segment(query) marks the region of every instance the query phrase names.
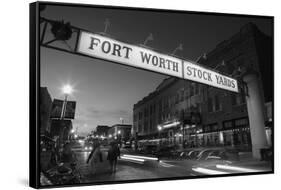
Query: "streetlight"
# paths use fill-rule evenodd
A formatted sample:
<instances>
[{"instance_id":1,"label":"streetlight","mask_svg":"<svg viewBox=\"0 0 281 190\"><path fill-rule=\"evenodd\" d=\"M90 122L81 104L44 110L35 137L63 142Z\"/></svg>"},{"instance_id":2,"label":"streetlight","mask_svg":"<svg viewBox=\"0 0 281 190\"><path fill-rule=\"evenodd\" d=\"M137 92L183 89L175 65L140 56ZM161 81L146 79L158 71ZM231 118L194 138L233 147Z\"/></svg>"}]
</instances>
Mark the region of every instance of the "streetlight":
<instances>
[{"instance_id":1,"label":"streetlight","mask_svg":"<svg viewBox=\"0 0 281 190\"><path fill-rule=\"evenodd\" d=\"M65 115L67 100L68 95L70 95L72 93L73 89L71 85L67 84L68 85L63 86L62 90L65 96L63 107L63 111L61 117L62 121L64 119Z\"/></svg>"},{"instance_id":2,"label":"streetlight","mask_svg":"<svg viewBox=\"0 0 281 190\"><path fill-rule=\"evenodd\" d=\"M124 120L121 116L120 120L122 124L124 124Z\"/></svg>"},{"instance_id":3,"label":"streetlight","mask_svg":"<svg viewBox=\"0 0 281 190\"><path fill-rule=\"evenodd\" d=\"M160 133L162 129L162 128L159 124L157 128L158 128L158 133L159 143L159 147L161 144Z\"/></svg>"},{"instance_id":4,"label":"streetlight","mask_svg":"<svg viewBox=\"0 0 281 190\"><path fill-rule=\"evenodd\" d=\"M64 88L62 89L64 94L68 95L72 93L73 89L71 85L68 84L62 87Z\"/></svg>"},{"instance_id":5,"label":"streetlight","mask_svg":"<svg viewBox=\"0 0 281 190\"><path fill-rule=\"evenodd\" d=\"M67 96L71 94L73 90L72 86L68 84L66 86L65 84L62 88L62 91L65 96L65 98L63 104L61 118L62 121L64 120L66 108L67 102ZM64 122L62 122L62 124L63 126L61 138L63 138L60 140L63 140L64 132L64 131L66 127L65 125L64 127ZM66 137L69 138L69 137L70 136ZM74 131L73 132L74 134ZM75 135L74 136L75 138Z\"/></svg>"}]
</instances>

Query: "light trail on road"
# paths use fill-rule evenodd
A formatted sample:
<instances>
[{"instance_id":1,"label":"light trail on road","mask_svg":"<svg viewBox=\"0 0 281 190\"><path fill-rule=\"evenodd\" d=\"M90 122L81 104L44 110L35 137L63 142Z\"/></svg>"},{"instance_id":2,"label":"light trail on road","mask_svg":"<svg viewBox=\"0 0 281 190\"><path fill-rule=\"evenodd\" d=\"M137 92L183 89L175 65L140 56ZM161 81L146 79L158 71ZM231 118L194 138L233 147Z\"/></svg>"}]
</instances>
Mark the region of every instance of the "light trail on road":
<instances>
[{"instance_id":1,"label":"light trail on road","mask_svg":"<svg viewBox=\"0 0 281 190\"><path fill-rule=\"evenodd\" d=\"M220 169L230 170L242 172L260 172L261 170L250 169L248 168L238 167L236 166L222 165L219 164L215 166Z\"/></svg>"},{"instance_id":2,"label":"light trail on road","mask_svg":"<svg viewBox=\"0 0 281 190\"><path fill-rule=\"evenodd\" d=\"M154 157L143 156L133 155L124 154L123 156L130 157L134 158L143 159L151 160L158 161L158 158Z\"/></svg>"},{"instance_id":3,"label":"light trail on road","mask_svg":"<svg viewBox=\"0 0 281 190\"><path fill-rule=\"evenodd\" d=\"M135 158L124 156L120 156L121 159L132 162L140 164L143 164L145 160L143 159Z\"/></svg>"},{"instance_id":4,"label":"light trail on road","mask_svg":"<svg viewBox=\"0 0 281 190\"><path fill-rule=\"evenodd\" d=\"M203 168L197 167L199 168L192 168L192 170L196 172L205 174L210 175L220 175L225 174L223 175L228 174L229 174L228 172L224 172L216 170L214 170Z\"/></svg>"}]
</instances>

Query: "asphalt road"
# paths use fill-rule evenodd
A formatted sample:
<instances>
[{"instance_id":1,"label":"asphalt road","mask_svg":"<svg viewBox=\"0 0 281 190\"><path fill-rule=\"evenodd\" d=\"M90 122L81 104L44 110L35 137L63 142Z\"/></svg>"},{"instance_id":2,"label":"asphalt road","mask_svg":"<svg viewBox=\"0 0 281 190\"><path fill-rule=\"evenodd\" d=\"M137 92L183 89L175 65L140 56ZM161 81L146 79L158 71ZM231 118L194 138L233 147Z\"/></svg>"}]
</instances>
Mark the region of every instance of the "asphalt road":
<instances>
[{"instance_id":1,"label":"asphalt road","mask_svg":"<svg viewBox=\"0 0 281 190\"><path fill-rule=\"evenodd\" d=\"M164 160L158 161L150 160L146 160L142 162L135 161L119 158L116 172L112 174L109 170L109 164L106 159L107 149L102 147L103 158L104 156L103 162L97 174L92 174L91 166L85 163L90 153L85 151L75 151L78 161L78 168L83 177L82 181L86 183L94 182L117 181L139 180L148 179L170 178L175 177L190 177L207 175L226 174L237 173L241 173L246 172L238 168L216 168L216 163L222 166L229 165L221 162L210 162L186 160L182 161L172 160ZM259 168L263 168L258 171L268 171L267 163L262 163L258 162ZM194 168L199 168L199 170L195 172ZM254 164L252 161L250 164ZM254 173L257 170L253 170ZM248 171L252 172L251 170Z\"/></svg>"},{"instance_id":2,"label":"asphalt road","mask_svg":"<svg viewBox=\"0 0 281 190\"><path fill-rule=\"evenodd\" d=\"M181 165L177 165L176 163L168 163L164 161L151 161L149 160L142 163L140 162L134 162L122 159L118 159L117 171L112 174L109 170L109 163L105 158L103 161L103 166L104 170L96 174L92 174L91 168L90 164L86 164L86 161L90 153L83 151L76 151L76 156L78 160L77 166L79 170L83 177L83 182L111 181L133 180L144 179L166 178L171 177L186 177L196 175L192 171L192 165L188 166L185 163L185 168ZM102 148L103 155L106 155L107 150Z\"/></svg>"}]
</instances>

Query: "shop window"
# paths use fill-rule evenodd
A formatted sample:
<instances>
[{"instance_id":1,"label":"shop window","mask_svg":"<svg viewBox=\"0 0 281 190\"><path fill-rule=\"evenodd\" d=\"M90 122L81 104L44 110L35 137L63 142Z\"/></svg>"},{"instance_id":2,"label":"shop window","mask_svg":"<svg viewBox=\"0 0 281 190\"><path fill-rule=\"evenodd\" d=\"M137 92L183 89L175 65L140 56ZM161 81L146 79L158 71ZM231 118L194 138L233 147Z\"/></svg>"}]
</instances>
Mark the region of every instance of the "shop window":
<instances>
[{"instance_id":1,"label":"shop window","mask_svg":"<svg viewBox=\"0 0 281 190\"><path fill-rule=\"evenodd\" d=\"M159 112L162 112L162 101L160 99L159 104Z\"/></svg>"},{"instance_id":2,"label":"shop window","mask_svg":"<svg viewBox=\"0 0 281 190\"><path fill-rule=\"evenodd\" d=\"M175 99L175 104L178 104L179 102L179 93L177 93Z\"/></svg>"},{"instance_id":3,"label":"shop window","mask_svg":"<svg viewBox=\"0 0 281 190\"><path fill-rule=\"evenodd\" d=\"M211 130L211 126L209 125L205 126L204 127L204 132L210 132Z\"/></svg>"},{"instance_id":4,"label":"shop window","mask_svg":"<svg viewBox=\"0 0 281 190\"><path fill-rule=\"evenodd\" d=\"M151 118L150 120L150 131L154 130L153 129L153 122Z\"/></svg>"},{"instance_id":5,"label":"shop window","mask_svg":"<svg viewBox=\"0 0 281 190\"><path fill-rule=\"evenodd\" d=\"M208 112L213 112L213 100L210 96L208 99Z\"/></svg>"},{"instance_id":6,"label":"shop window","mask_svg":"<svg viewBox=\"0 0 281 190\"><path fill-rule=\"evenodd\" d=\"M147 132L148 130L148 121L145 121L144 124L144 132Z\"/></svg>"},{"instance_id":7,"label":"shop window","mask_svg":"<svg viewBox=\"0 0 281 190\"><path fill-rule=\"evenodd\" d=\"M134 114L133 119L135 123L137 120L137 114Z\"/></svg>"},{"instance_id":8,"label":"shop window","mask_svg":"<svg viewBox=\"0 0 281 190\"><path fill-rule=\"evenodd\" d=\"M247 126L248 124L248 119L246 118L242 118L244 119L235 120L235 126Z\"/></svg>"},{"instance_id":9,"label":"shop window","mask_svg":"<svg viewBox=\"0 0 281 190\"><path fill-rule=\"evenodd\" d=\"M195 92L194 91L194 83L191 83L190 88L190 96L193 96Z\"/></svg>"},{"instance_id":10,"label":"shop window","mask_svg":"<svg viewBox=\"0 0 281 190\"><path fill-rule=\"evenodd\" d=\"M227 121L225 122L224 123L224 129L232 129L233 127L233 122L231 121Z\"/></svg>"},{"instance_id":11,"label":"shop window","mask_svg":"<svg viewBox=\"0 0 281 190\"><path fill-rule=\"evenodd\" d=\"M222 110L222 105L218 95L217 95L214 97L215 101L214 111L218 111Z\"/></svg>"},{"instance_id":12,"label":"shop window","mask_svg":"<svg viewBox=\"0 0 281 190\"><path fill-rule=\"evenodd\" d=\"M178 118L179 114L178 110L176 110L175 113L175 117Z\"/></svg>"},{"instance_id":13,"label":"shop window","mask_svg":"<svg viewBox=\"0 0 281 190\"><path fill-rule=\"evenodd\" d=\"M195 87L194 93L195 95L199 95L200 93L199 84L194 84L194 89Z\"/></svg>"},{"instance_id":14,"label":"shop window","mask_svg":"<svg viewBox=\"0 0 281 190\"><path fill-rule=\"evenodd\" d=\"M139 112L139 120L143 119L142 118L142 112Z\"/></svg>"},{"instance_id":15,"label":"shop window","mask_svg":"<svg viewBox=\"0 0 281 190\"><path fill-rule=\"evenodd\" d=\"M148 117L148 108L145 108L144 113L144 117Z\"/></svg>"},{"instance_id":16,"label":"shop window","mask_svg":"<svg viewBox=\"0 0 281 190\"><path fill-rule=\"evenodd\" d=\"M245 95L239 94L232 94L231 99L232 104L233 106L238 105L245 104L246 102Z\"/></svg>"},{"instance_id":17,"label":"shop window","mask_svg":"<svg viewBox=\"0 0 281 190\"><path fill-rule=\"evenodd\" d=\"M140 132L141 134L142 130L142 125L140 123L138 126L138 132Z\"/></svg>"},{"instance_id":18,"label":"shop window","mask_svg":"<svg viewBox=\"0 0 281 190\"><path fill-rule=\"evenodd\" d=\"M187 90L184 91L185 97L185 99L188 99L189 97L189 91Z\"/></svg>"},{"instance_id":19,"label":"shop window","mask_svg":"<svg viewBox=\"0 0 281 190\"><path fill-rule=\"evenodd\" d=\"M180 92L180 100L181 102L184 101L184 92L183 88Z\"/></svg>"},{"instance_id":20,"label":"shop window","mask_svg":"<svg viewBox=\"0 0 281 190\"><path fill-rule=\"evenodd\" d=\"M196 107L199 113L203 112L202 111L200 103L196 103Z\"/></svg>"}]
</instances>

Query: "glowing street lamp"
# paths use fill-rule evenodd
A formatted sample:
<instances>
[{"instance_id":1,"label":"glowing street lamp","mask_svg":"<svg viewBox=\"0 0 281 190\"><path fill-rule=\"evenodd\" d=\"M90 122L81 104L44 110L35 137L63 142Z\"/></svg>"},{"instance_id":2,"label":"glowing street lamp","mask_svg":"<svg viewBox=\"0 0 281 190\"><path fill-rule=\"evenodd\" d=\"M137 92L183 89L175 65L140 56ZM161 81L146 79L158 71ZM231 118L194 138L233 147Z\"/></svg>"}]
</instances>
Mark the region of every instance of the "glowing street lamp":
<instances>
[{"instance_id":1,"label":"glowing street lamp","mask_svg":"<svg viewBox=\"0 0 281 190\"><path fill-rule=\"evenodd\" d=\"M71 85L67 84L68 85L63 86L62 90L65 95L70 95L72 93L73 89Z\"/></svg>"},{"instance_id":2,"label":"glowing street lamp","mask_svg":"<svg viewBox=\"0 0 281 190\"><path fill-rule=\"evenodd\" d=\"M62 87L62 91L65 96L65 98L63 104L61 116L61 120L64 120L66 110L67 100L67 96L71 94L73 90L72 86L68 84ZM62 123L63 127L61 136L63 139L64 130L65 132L66 127L64 123ZM72 130L71 129L71 133L73 133L74 133L74 129L73 132L72 131ZM75 136L74 134L74 137L75 138L78 138L76 137ZM69 135L67 138L69 139Z\"/></svg>"},{"instance_id":3,"label":"glowing street lamp","mask_svg":"<svg viewBox=\"0 0 281 190\"><path fill-rule=\"evenodd\" d=\"M160 140L161 135L160 135L162 128L162 126L158 125L157 129L158 127L158 137L160 141L159 142L159 146L161 146L161 138Z\"/></svg>"},{"instance_id":4,"label":"glowing street lamp","mask_svg":"<svg viewBox=\"0 0 281 190\"><path fill-rule=\"evenodd\" d=\"M158 131L161 131L162 129L162 127L158 125Z\"/></svg>"}]
</instances>

